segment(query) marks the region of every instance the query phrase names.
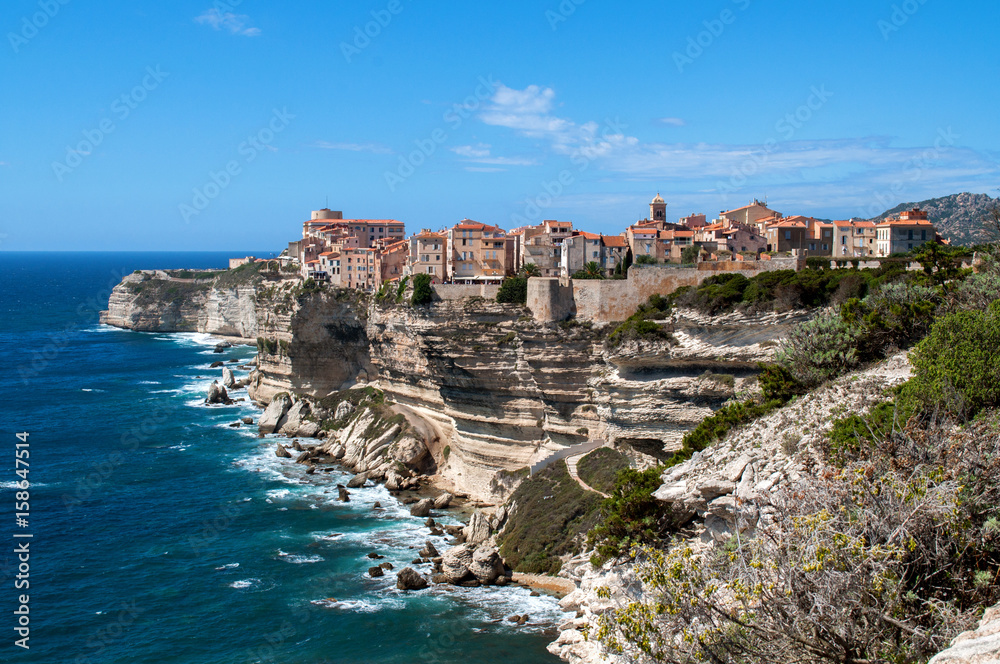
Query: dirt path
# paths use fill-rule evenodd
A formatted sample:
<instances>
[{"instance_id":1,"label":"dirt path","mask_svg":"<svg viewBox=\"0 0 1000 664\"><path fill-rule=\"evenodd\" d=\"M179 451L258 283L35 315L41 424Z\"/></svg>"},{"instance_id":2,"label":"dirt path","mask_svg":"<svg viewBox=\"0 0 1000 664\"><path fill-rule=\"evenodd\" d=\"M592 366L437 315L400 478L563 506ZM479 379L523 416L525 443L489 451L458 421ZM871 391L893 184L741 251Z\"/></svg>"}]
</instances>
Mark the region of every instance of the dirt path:
<instances>
[{"instance_id":1,"label":"dirt path","mask_svg":"<svg viewBox=\"0 0 1000 664\"><path fill-rule=\"evenodd\" d=\"M582 488L588 491L596 493L606 498L609 497L608 494L602 492L595 489L583 481L578 474L578 461L591 452L590 451L566 457L565 461L567 466L568 471L571 477L575 479Z\"/></svg>"}]
</instances>

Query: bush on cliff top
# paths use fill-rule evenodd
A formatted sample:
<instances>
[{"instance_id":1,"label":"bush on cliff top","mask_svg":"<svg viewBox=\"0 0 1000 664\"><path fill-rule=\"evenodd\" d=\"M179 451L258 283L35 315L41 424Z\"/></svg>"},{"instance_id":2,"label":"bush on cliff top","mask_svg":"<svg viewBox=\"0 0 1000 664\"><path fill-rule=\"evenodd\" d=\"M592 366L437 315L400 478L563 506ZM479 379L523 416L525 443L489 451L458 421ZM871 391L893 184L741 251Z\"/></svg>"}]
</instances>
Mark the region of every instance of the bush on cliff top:
<instances>
[{"instance_id":1,"label":"bush on cliff top","mask_svg":"<svg viewBox=\"0 0 1000 664\"><path fill-rule=\"evenodd\" d=\"M416 274L413 279L413 292L411 298L411 304L415 306L421 306L431 303L433 299L433 291L431 287L432 277L428 274Z\"/></svg>"},{"instance_id":2,"label":"bush on cliff top","mask_svg":"<svg viewBox=\"0 0 1000 664\"><path fill-rule=\"evenodd\" d=\"M669 317L672 309L672 301L655 293L631 316L613 330L609 335L606 343L609 348L616 348L626 341L633 340L665 341L671 342L674 338L671 332L662 324L658 322Z\"/></svg>"},{"instance_id":3,"label":"bush on cliff top","mask_svg":"<svg viewBox=\"0 0 1000 664\"><path fill-rule=\"evenodd\" d=\"M504 303L524 305L527 300L527 283L528 279L524 277L512 277L503 280L496 298L497 303Z\"/></svg>"}]
</instances>

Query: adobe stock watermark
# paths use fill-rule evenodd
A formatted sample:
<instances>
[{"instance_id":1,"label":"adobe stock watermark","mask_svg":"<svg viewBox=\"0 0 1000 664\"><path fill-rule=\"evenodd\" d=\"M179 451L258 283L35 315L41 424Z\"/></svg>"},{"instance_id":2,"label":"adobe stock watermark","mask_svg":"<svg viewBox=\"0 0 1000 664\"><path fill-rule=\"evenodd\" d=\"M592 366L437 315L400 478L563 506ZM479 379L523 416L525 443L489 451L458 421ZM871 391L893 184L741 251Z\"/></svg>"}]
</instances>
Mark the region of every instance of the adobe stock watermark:
<instances>
[{"instance_id":1,"label":"adobe stock watermark","mask_svg":"<svg viewBox=\"0 0 1000 664\"><path fill-rule=\"evenodd\" d=\"M95 128L82 130L83 139L72 145L67 145L65 156L62 161L52 161L52 170L60 183L71 173L83 163L85 157L90 156L118 126L112 117L104 117ZM146 67L146 72L140 83L110 103L110 110L119 122L126 120L170 74L162 71L160 65Z\"/></svg>"},{"instance_id":2,"label":"adobe stock watermark","mask_svg":"<svg viewBox=\"0 0 1000 664\"><path fill-rule=\"evenodd\" d=\"M253 162L265 150L272 149L271 144L279 134L285 130L296 116L289 113L286 107L280 110L273 109L272 116L265 126L242 141L237 148L237 153L243 159L230 159L219 171L209 171L207 181L202 185L193 189L190 204L182 203L178 206L179 212L185 223L189 223L192 218L201 214L224 191L230 186L235 178L242 174L244 166Z\"/></svg>"},{"instance_id":3,"label":"adobe stock watermark","mask_svg":"<svg viewBox=\"0 0 1000 664\"><path fill-rule=\"evenodd\" d=\"M68 5L71 0L39 0L38 5L40 10L29 16L23 16L19 32L8 32L8 40L15 54L19 53L20 49L28 44L59 12L62 6Z\"/></svg>"},{"instance_id":4,"label":"adobe stock watermark","mask_svg":"<svg viewBox=\"0 0 1000 664\"><path fill-rule=\"evenodd\" d=\"M560 24L566 22L576 11L579 6L584 4L587 0L562 0L555 9L546 10L545 17L553 31L557 30Z\"/></svg>"},{"instance_id":5,"label":"adobe stock watermark","mask_svg":"<svg viewBox=\"0 0 1000 664\"><path fill-rule=\"evenodd\" d=\"M720 193L724 204L728 199L728 195L734 193L747 184L749 178L759 173L782 142L792 140L796 134L827 102L835 94L828 90L825 84L810 87L810 93L804 102L793 111L786 114L775 123L774 130L777 136L771 136L756 150L752 151L740 165L733 167L732 174L728 182L718 181L716 189Z\"/></svg>"},{"instance_id":6,"label":"adobe stock watermark","mask_svg":"<svg viewBox=\"0 0 1000 664\"><path fill-rule=\"evenodd\" d=\"M738 13L729 8L722 10L717 18L703 21L704 29L693 36L688 36L687 45L683 52L674 50L672 57L679 73L684 73L685 68L693 63L705 53L725 31L727 27L735 23L738 17ZM731 0L740 11L745 11L751 4L751 0Z\"/></svg>"},{"instance_id":7,"label":"adobe stock watermark","mask_svg":"<svg viewBox=\"0 0 1000 664\"><path fill-rule=\"evenodd\" d=\"M390 0L384 8L370 11L373 20L367 22L363 26L359 25L354 28L353 40L349 43L343 40L340 44L340 49L347 63L351 64L354 58L371 45L374 39L378 38L387 27L391 24L395 17L404 12L405 6L401 0Z\"/></svg>"},{"instance_id":8,"label":"adobe stock watermark","mask_svg":"<svg viewBox=\"0 0 1000 664\"><path fill-rule=\"evenodd\" d=\"M419 138L414 141L416 148L407 154L400 156L395 171L384 171L384 178L390 191L393 192L410 177L449 140L449 134L444 128L438 127L429 133L426 138ZM442 121L453 131L457 131L472 114L479 110L484 102L492 98L499 84L492 76L479 76L479 84L471 95L465 98L462 103L456 103L443 114Z\"/></svg>"},{"instance_id":9,"label":"adobe stock watermark","mask_svg":"<svg viewBox=\"0 0 1000 664\"><path fill-rule=\"evenodd\" d=\"M921 181L924 177L926 172L936 161L940 160L944 152L949 148L955 146L960 136L949 127L938 130L933 146L926 149L916 156L904 162L900 176L884 189L871 194L871 203L861 209L861 217L866 219L876 217L886 210L896 206L904 196L906 185Z\"/></svg>"},{"instance_id":10,"label":"adobe stock watermark","mask_svg":"<svg viewBox=\"0 0 1000 664\"><path fill-rule=\"evenodd\" d=\"M891 5L891 13L888 19L881 19L877 22L877 26L883 37L883 41L888 41L892 34L899 31L919 10L928 0L905 0L901 3Z\"/></svg>"},{"instance_id":11,"label":"adobe stock watermark","mask_svg":"<svg viewBox=\"0 0 1000 664\"><path fill-rule=\"evenodd\" d=\"M577 174L581 174L587 170L592 162L600 156L602 150L593 146L584 146L570 154L570 162L575 166L575 170L568 168L561 170L554 179L541 181L538 194L525 198L522 213L512 213L511 218L512 227L532 225L539 221L547 208L551 207L562 194L577 181ZM604 129L601 134L601 139L606 142L613 137L623 135L628 126L617 117L613 120L606 118Z\"/></svg>"}]
</instances>

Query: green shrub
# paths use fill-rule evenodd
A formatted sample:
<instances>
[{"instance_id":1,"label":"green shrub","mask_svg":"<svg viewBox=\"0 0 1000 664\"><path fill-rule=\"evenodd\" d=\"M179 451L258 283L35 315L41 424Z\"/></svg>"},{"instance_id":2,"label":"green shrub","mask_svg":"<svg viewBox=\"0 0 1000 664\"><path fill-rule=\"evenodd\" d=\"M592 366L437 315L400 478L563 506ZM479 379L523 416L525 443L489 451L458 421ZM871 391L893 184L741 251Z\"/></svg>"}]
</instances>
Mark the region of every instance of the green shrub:
<instances>
[{"instance_id":1,"label":"green shrub","mask_svg":"<svg viewBox=\"0 0 1000 664\"><path fill-rule=\"evenodd\" d=\"M761 372L758 376L758 383L766 401L778 400L783 403L789 401L793 396L805 393L806 389L785 367L775 364L758 363Z\"/></svg>"},{"instance_id":2,"label":"green shrub","mask_svg":"<svg viewBox=\"0 0 1000 664\"><path fill-rule=\"evenodd\" d=\"M681 253L681 262L684 264L688 264L697 263L700 256L701 248L695 245L691 245L683 249Z\"/></svg>"},{"instance_id":3,"label":"green shrub","mask_svg":"<svg viewBox=\"0 0 1000 664\"><path fill-rule=\"evenodd\" d=\"M497 303L521 304L522 305L526 304L527 298L527 283L528 279L525 277L511 277L503 280L496 298Z\"/></svg>"},{"instance_id":4,"label":"green shrub","mask_svg":"<svg viewBox=\"0 0 1000 664\"><path fill-rule=\"evenodd\" d=\"M860 333L857 328L847 325L839 315L832 313L822 313L813 319L793 328L777 353L776 361L798 381L807 386L814 386L836 377L860 364L857 346Z\"/></svg>"},{"instance_id":5,"label":"green shrub","mask_svg":"<svg viewBox=\"0 0 1000 664\"><path fill-rule=\"evenodd\" d=\"M750 400L732 403L723 407L710 416L706 418L696 427L683 436L682 449L665 465L672 466L690 458L694 452L703 450L713 443L723 439L733 428L750 422L766 415L783 405L783 401L776 399L759 403Z\"/></svg>"},{"instance_id":6,"label":"green shrub","mask_svg":"<svg viewBox=\"0 0 1000 664\"><path fill-rule=\"evenodd\" d=\"M672 341L674 336L666 327L653 321L662 320L668 318L672 309L671 301L658 294L653 294L646 303L642 304L635 313L613 330L607 339L608 348L615 348L625 341L638 339Z\"/></svg>"},{"instance_id":7,"label":"green shrub","mask_svg":"<svg viewBox=\"0 0 1000 664\"><path fill-rule=\"evenodd\" d=\"M601 522L588 535L588 545L595 547L590 561L596 566L626 554L636 545L658 543L676 526L669 504L655 498L653 494L661 485L662 467L655 467L642 471L627 469L620 471L610 497L602 502L600 510Z\"/></svg>"},{"instance_id":8,"label":"green shrub","mask_svg":"<svg viewBox=\"0 0 1000 664\"><path fill-rule=\"evenodd\" d=\"M1000 300L996 300L986 311L961 311L944 316L934 323L928 336L919 344L911 355L914 375L904 388L903 396L923 405L928 410L942 409L962 417L973 417L983 409L1000 405Z\"/></svg>"},{"instance_id":9,"label":"green shrub","mask_svg":"<svg viewBox=\"0 0 1000 664\"><path fill-rule=\"evenodd\" d=\"M429 304L433 299L433 291L431 287L432 276L428 274L416 274L413 280L413 292L411 298L411 305L418 306Z\"/></svg>"},{"instance_id":10,"label":"green shrub","mask_svg":"<svg viewBox=\"0 0 1000 664\"><path fill-rule=\"evenodd\" d=\"M658 263L657 259L653 256L649 255L639 255L635 260L635 265L652 265Z\"/></svg>"}]
</instances>

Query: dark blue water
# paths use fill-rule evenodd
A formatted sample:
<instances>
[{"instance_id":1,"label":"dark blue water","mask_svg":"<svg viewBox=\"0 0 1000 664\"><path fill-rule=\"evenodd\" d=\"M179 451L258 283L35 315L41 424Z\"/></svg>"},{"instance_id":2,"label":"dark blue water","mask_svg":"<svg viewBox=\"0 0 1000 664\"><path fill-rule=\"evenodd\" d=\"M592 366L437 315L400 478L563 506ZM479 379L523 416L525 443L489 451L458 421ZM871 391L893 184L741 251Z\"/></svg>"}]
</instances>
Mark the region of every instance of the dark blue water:
<instances>
[{"instance_id":1,"label":"dark blue water","mask_svg":"<svg viewBox=\"0 0 1000 664\"><path fill-rule=\"evenodd\" d=\"M133 269L168 267L203 268L224 266L230 254L0 254L0 364L4 371L0 392L4 424L0 444L0 594L0 662L187 663L556 662L544 649L562 615L551 597L531 598L525 589L457 589L438 587L407 595L394 589L394 575L369 580L367 552L377 551L398 569L409 564L426 538L445 548L379 486L357 490L348 505L333 502L342 473L305 477L301 468L273 456L274 440L259 440L250 428L233 429L227 425L257 411L249 403L210 408L201 403L208 385L220 374L208 365L219 358L208 335L132 333L99 326L97 310L105 308L110 288ZM30 510L26 529L15 522L15 432L29 431ZM16 590L15 533L31 534L28 589ZM30 651L15 647L18 595L30 595ZM519 628L502 619L527 612L539 625ZM220 358L251 359L255 349L240 346ZM372 511L376 499L389 509Z\"/></svg>"}]
</instances>

